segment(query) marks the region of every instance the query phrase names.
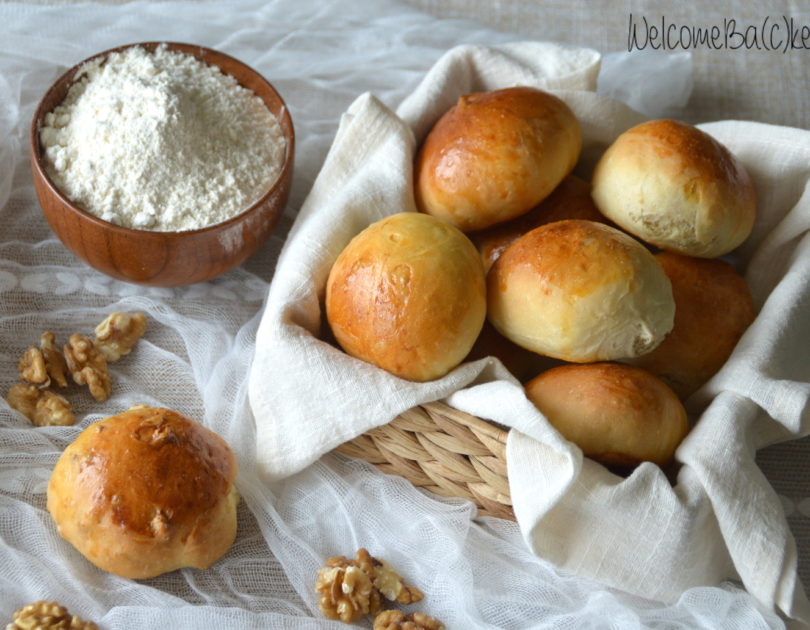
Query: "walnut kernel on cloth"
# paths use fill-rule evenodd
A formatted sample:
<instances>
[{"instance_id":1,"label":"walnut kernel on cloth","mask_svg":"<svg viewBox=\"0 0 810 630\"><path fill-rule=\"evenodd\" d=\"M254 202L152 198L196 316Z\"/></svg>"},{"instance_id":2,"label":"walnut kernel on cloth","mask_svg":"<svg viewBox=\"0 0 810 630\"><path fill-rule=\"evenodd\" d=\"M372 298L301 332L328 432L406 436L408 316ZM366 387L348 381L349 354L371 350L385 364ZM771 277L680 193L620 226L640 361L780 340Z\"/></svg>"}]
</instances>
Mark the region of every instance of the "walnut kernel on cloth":
<instances>
[{"instance_id":1,"label":"walnut kernel on cloth","mask_svg":"<svg viewBox=\"0 0 810 630\"><path fill-rule=\"evenodd\" d=\"M36 426L67 426L75 424L75 418L70 402L60 395L48 390L42 390L31 384L20 383L11 387L7 395L9 405L22 413Z\"/></svg>"},{"instance_id":2,"label":"walnut kernel on cloth","mask_svg":"<svg viewBox=\"0 0 810 630\"><path fill-rule=\"evenodd\" d=\"M397 610L387 610L378 614L374 619L373 630L445 630L445 626L439 621L423 613L417 613L405 614L401 611Z\"/></svg>"},{"instance_id":3,"label":"walnut kernel on cloth","mask_svg":"<svg viewBox=\"0 0 810 630\"><path fill-rule=\"evenodd\" d=\"M55 340L55 336L51 331L47 331L40 336L40 349L44 358L46 369L52 384L54 383L60 387L67 387L68 383L66 374L67 370L66 361L61 351L56 347Z\"/></svg>"},{"instance_id":4,"label":"walnut kernel on cloth","mask_svg":"<svg viewBox=\"0 0 810 630\"><path fill-rule=\"evenodd\" d=\"M31 384L46 387L50 385L50 379L48 375L43 354L40 349L34 346L30 346L20 358L18 364L18 370L21 379Z\"/></svg>"},{"instance_id":5,"label":"walnut kernel on cloth","mask_svg":"<svg viewBox=\"0 0 810 630\"><path fill-rule=\"evenodd\" d=\"M325 616L347 622L355 621L365 614L375 615L381 608L382 597L403 604L409 604L423 599L423 593L415 587L404 583L401 577L384 561L371 556L366 549L361 548L356 553L355 557L352 561L344 556L336 556L328 559L325 567L319 570L315 590L322 595L318 605ZM364 596L356 601L346 599L347 592L354 593L356 589L361 589Z\"/></svg>"},{"instance_id":6,"label":"walnut kernel on cloth","mask_svg":"<svg viewBox=\"0 0 810 630\"><path fill-rule=\"evenodd\" d=\"M352 623L367 614L374 614L380 610L380 594L373 586L370 579L362 570L355 566L346 567L326 567L319 569L316 582L316 591L320 594L319 607L324 616L331 619L338 619L346 623Z\"/></svg>"},{"instance_id":7,"label":"walnut kernel on cloth","mask_svg":"<svg viewBox=\"0 0 810 630\"><path fill-rule=\"evenodd\" d=\"M146 316L139 312L132 313L116 312L109 316L95 328L95 346L108 362L116 361L122 356L128 354L145 331L146 327Z\"/></svg>"},{"instance_id":8,"label":"walnut kernel on cloth","mask_svg":"<svg viewBox=\"0 0 810 630\"><path fill-rule=\"evenodd\" d=\"M47 387L53 384L63 388L68 386L66 374L67 369L65 360L62 354L55 345L55 335L51 332L46 332L41 335L39 348L33 346L29 347L19 360L18 367L21 379L40 387Z\"/></svg>"},{"instance_id":9,"label":"walnut kernel on cloth","mask_svg":"<svg viewBox=\"0 0 810 630\"><path fill-rule=\"evenodd\" d=\"M362 548L357 551L354 563L362 569L370 578L375 586L387 600L407 605L421 600L425 597L420 590L413 586L404 583L401 576L385 561L371 556L366 549Z\"/></svg>"},{"instance_id":10,"label":"walnut kernel on cloth","mask_svg":"<svg viewBox=\"0 0 810 630\"><path fill-rule=\"evenodd\" d=\"M99 402L106 400L109 396L111 387L109 375L105 358L89 339L75 332L70 336L68 344L64 348L64 353L67 364L75 383L79 385L87 385L92 396Z\"/></svg>"},{"instance_id":11,"label":"walnut kernel on cloth","mask_svg":"<svg viewBox=\"0 0 810 630\"><path fill-rule=\"evenodd\" d=\"M53 602L38 601L20 608L13 613L12 622L6 626L6 630L98 630L98 626L94 622L85 621L79 617L70 614L65 607Z\"/></svg>"}]
</instances>

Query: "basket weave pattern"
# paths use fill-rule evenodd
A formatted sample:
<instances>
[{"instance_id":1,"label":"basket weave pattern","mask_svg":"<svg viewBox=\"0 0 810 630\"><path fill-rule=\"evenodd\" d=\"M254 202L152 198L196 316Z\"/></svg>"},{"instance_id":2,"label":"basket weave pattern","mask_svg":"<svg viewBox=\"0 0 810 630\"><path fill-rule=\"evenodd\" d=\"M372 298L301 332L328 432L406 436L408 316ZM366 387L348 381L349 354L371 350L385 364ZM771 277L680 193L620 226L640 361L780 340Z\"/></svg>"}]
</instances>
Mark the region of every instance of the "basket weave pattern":
<instances>
[{"instance_id":1,"label":"basket weave pattern","mask_svg":"<svg viewBox=\"0 0 810 630\"><path fill-rule=\"evenodd\" d=\"M337 448L338 452L367 461L387 473L402 476L415 485L442 496L467 498L478 506L478 514L515 520L508 485L505 448L508 431L491 423L438 402L432 402L415 407L401 414L388 424L374 429Z\"/></svg>"}]
</instances>

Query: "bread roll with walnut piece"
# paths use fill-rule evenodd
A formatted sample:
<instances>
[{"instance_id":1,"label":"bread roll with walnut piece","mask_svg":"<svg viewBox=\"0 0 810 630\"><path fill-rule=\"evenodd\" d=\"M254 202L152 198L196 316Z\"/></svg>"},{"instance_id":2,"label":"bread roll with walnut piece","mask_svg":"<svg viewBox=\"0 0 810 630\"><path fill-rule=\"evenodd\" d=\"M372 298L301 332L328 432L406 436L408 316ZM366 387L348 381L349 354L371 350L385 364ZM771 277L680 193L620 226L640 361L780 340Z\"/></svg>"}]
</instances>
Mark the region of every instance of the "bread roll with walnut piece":
<instances>
[{"instance_id":1,"label":"bread roll with walnut piece","mask_svg":"<svg viewBox=\"0 0 810 630\"><path fill-rule=\"evenodd\" d=\"M672 284L676 309L673 329L660 345L651 352L633 360L634 364L643 367L664 380L681 398L686 398L712 377L726 362L740 338L755 318L753 300L744 278L738 274L730 264L720 260L705 260L662 251L656 255Z\"/></svg>"},{"instance_id":2,"label":"bread roll with walnut piece","mask_svg":"<svg viewBox=\"0 0 810 630\"><path fill-rule=\"evenodd\" d=\"M640 124L621 134L600 158L592 176L593 198L601 212L621 227L646 242L663 249L697 257L712 258L727 253L743 243L752 231L756 210L756 196L753 184L746 170L724 145L694 126L671 120L656 120Z\"/></svg>"},{"instance_id":3,"label":"bread roll with walnut piece","mask_svg":"<svg viewBox=\"0 0 810 630\"><path fill-rule=\"evenodd\" d=\"M137 407L91 424L65 449L52 472L47 491L47 507L61 535L97 567L126 578L145 579L183 567L208 568L229 549L236 536L236 508L239 497L234 485L238 467L233 454L223 439L198 423L173 411L159 408Z\"/></svg>"},{"instance_id":4,"label":"bread roll with walnut piece","mask_svg":"<svg viewBox=\"0 0 810 630\"><path fill-rule=\"evenodd\" d=\"M548 93L529 87L513 87L489 92L461 96L456 104L439 119L424 140L415 162L415 191L417 204L420 210L447 221L465 232L483 229L525 213L549 195L577 162L582 146L581 131L575 115L563 101Z\"/></svg>"},{"instance_id":5,"label":"bread roll with walnut piece","mask_svg":"<svg viewBox=\"0 0 810 630\"><path fill-rule=\"evenodd\" d=\"M390 216L370 225L353 239L337 258L329 274L326 290L326 316L335 339L348 354L373 364L402 378L414 381L427 381L441 377L461 362L470 350L483 325L486 310L485 283L482 263L472 242L456 228L431 216L414 212L406 212Z\"/></svg>"},{"instance_id":6,"label":"bread roll with walnut piece","mask_svg":"<svg viewBox=\"0 0 810 630\"><path fill-rule=\"evenodd\" d=\"M497 260L487 276L488 318L499 332L520 346L538 353L571 362L591 362L634 357L648 352L658 345L672 328L675 306L670 283L661 266L647 249L636 240L614 228L592 221L566 220L541 226L525 234L509 246Z\"/></svg>"},{"instance_id":7,"label":"bread roll with walnut piece","mask_svg":"<svg viewBox=\"0 0 810 630\"><path fill-rule=\"evenodd\" d=\"M634 466L643 461L650 461L663 467L670 463L676 449L688 432L688 420L684 407L673 391L661 380L641 368L613 363L597 363L584 365L568 365L551 369L528 382L525 387L527 396L563 436L581 448L584 455L604 464L618 466Z\"/></svg>"}]
</instances>

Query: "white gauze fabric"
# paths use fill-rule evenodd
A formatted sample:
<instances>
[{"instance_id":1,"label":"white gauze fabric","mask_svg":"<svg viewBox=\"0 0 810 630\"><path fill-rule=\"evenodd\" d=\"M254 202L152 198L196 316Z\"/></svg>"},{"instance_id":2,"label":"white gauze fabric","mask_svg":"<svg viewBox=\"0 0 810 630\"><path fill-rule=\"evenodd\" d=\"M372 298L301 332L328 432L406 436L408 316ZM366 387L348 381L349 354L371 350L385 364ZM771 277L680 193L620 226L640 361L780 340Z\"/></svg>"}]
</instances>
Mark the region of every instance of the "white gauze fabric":
<instances>
[{"instance_id":1,"label":"white gauze fabric","mask_svg":"<svg viewBox=\"0 0 810 630\"><path fill-rule=\"evenodd\" d=\"M281 478L302 469L323 454L419 403L440 399L461 410L511 427L507 450L510 490L518 523L530 548L555 564L644 597L672 602L686 589L737 577L763 605L810 622L810 609L797 576L797 550L777 498L754 462L754 450L781 438L805 436L810 426L806 408L810 387L801 379L805 370L797 339L810 333L808 302L810 263L798 253L807 246L808 208L800 197L806 183L810 133L751 123L718 123L702 127L736 153L753 175L761 203L755 232L738 252L761 313L723 370L694 397L692 411L701 421L676 453L682 465L674 488L656 465L643 464L624 480L582 456L581 451L563 439L527 400L519 383L493 358L462 365L443 378L427 383L409 383L345 354L317 338L324 323L321 305L328 269L349 239L370 223L394 212L415 210L411 185L414 150L432 124L461 94L523 84L551 90L570 105L583 126L584 150L577 171L587 177L600 152L620 133L646 117L593 91L599 60L594 52L526 42L493 47L460 46L444 55L394 113L368 93L358 97L342 119L338 135L283 250L258 334L256 357L251 371L250 400L257 420L258 462L267 478Z\"/></svg>"},{"instance_id":2,"label":"white gauze fabric","mask_svg":"<svg viewBox=\"0 0 810 630\"><path fill-rule=\"evenodd\" d=\"M315 572L333 554L352 554L360 545L391 562L410 581L428 594L420 609L441 619L451 629L629 629L694 630L781 629L786 625L735 583L689 589L669 605L639 599L553 565L531 552L514 522L475 518L470 503L427 496L402 479L381 474L367 464L331 455L276 483L266 485L256 471L256 428L247 398L248 380L262 308L281 245L327 154L341 115L358 95L370 90L393 107L410 94L440 55L458 43L494 45L517 39L471 22L435 19L392 1L246 0L237 2L129 2L114 6L76 3L50 7L0 2L0 287L0 393L16 382L18 355L45 330L52 330L61 343L71 332L87 332L113 310L141 310L150 318L146 333L133 352L112 365L113 391L109 400L98 404L78 386L67 391L79 421L75 427L36 428L0 400L0 624L7 623L15 609L39 599L54 600L103 628L202 628L345 629L347 625L322 618L314 591ZM162 39L212 46L254 67L279 89L292 113L297 133L295 174L289 207L267 245L242 267L209 282L176 289L152 289L114 281L87 267L64 249L45 223L34 194L27 154L28 126L36 104L51 82L69 66L98 52L127 43ZM229 441L239 461L239 526L235 546L209 570L178 570L147 581L126 580L96 569L59 536L45 508L45 487L60 452L89 423L138 403L168 406L199 420ZM269 372L263 386L273 386Z\"/></svg>"}]
</instances>

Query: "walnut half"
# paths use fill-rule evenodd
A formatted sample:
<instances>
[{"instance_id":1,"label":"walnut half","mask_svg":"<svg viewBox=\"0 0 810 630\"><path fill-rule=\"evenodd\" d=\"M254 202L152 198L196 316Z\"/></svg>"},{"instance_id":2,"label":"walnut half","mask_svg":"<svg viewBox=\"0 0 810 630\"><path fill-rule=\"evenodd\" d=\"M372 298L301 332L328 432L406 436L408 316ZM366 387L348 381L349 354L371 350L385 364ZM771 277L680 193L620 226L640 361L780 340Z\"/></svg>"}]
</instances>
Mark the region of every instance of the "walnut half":
<instances>
[{"instance_id":1,"label":"walnut half","mask_svg":"<svg viewBox=\"0 0 810 630\"><path fill-rule=\"evenodd\" d=\"M11 387L7 395L9 405L22 413L36 426L67 426L75 424L75 418L70 402L63 397L49 390L42 390L30 384L19 383Z\"/></svg>"},{"instance_id":2,"label":"walnut half","mask_svg":"<svg viewBox=\"0 0 810 630\"><path fill-rule=\"evenodd\" d=\"M116 361L122 356L128 354L145 331L146 327L146 317L143 313L137 312L133 313L115 312L110 315L95 328L95 346L108 362Z\"/></svg>"},{"instance_id":3,"label":"walnut half","mask_svg":"<svg viewBox=\"0 0 810 630\"><path fill-rule=\"evenodd\" d=\"M64 348L64 355L69 369L76 384L81 385L87 385L93 397L100 402L106 400L109 396L111 387L109 375L105 358L89 339L79 334L75 333L70 336L68 344Z\"/></svg>"},{"instance_id":4,"label":"walnut half","mask_svg":"<svg viewBox=\"0 0 810 630\"><path fill-rule=\"evenodd\" d=\"M20 608L13 613L12 622L6 626L6 630L98 630L98 626L94 622L85 621L81 618L70 614L65 607L55 602L38 601Z\"/></svg>"},{"instance_id":5,"label":"walnut half","mask_svg":"<svg viewBox=\"0 0 810 630\"><path fill-rule=\"evenodd\" d=\"M362 548L356 552L354 564L362 569L370 578L375 587L379 590L384 597L390 601L395 601L401 604L410 604L422 600L424 595L418 588L405 584L401 576L384 560L371 556L366 549Z\"/></svg>"},{"instance_id":6,"label":"walnut half","mask_svg":"<svg viewBox=\"0 0 810 630\"><path fill-rule=\"evenodd\" d=\"M418 588L404 583L400 575L383 560L371 556L366 549L360 548L352 561L344 556L336 556L328 559L325 567L319 570L316 589L322 595L319 605L325 616L347 622L355 621L365 614L375 615L381 608L382 597L403 604L409 604L423 599L424 595ZM351 595L358 586L364 595L358 607L354 601L346 599L347 587Z\"/></svg>"},{"instance_id":7,"label":"walnut half","mask_svg":"<svg viewBox=\"0 0 810 630\"><path fill-rule=\"evenodd\" d=\"M60 387L67 387L66 368L65 359L55 345L55 335L51 332L46 332L41 335L39 348L31 345L21 357L18 363L18 367L21 379L25 381L43 388L54 384Z\"/></svg>"},{"instance_id":8,"label":"walnut half","mask_svg":"<svg viewBox=\"0 0 810 630\"><path fill-rule=\"evenodd\" d=\"M405 614L398 610L387 610L378 614L374 619L373 630L445 630L445 626L439 621L423 613L417 613Z\"/></svg>"},{"instance_id":9,"label":"walnut half","mask_svg":"<svg viewBox=\"0 0 810 630\"><path fill-rule=\"evenodd\" d=\"M346 623L352 623L367 614L376 614L380 608L380 600L379 593L373 586L370 579L362 570L355 566L338 567L338 566L321 568L318 572L316 583L316 592L320 593L319 607L324 616L331 619L338 619Z\"/></svg>"}]
</instances>

